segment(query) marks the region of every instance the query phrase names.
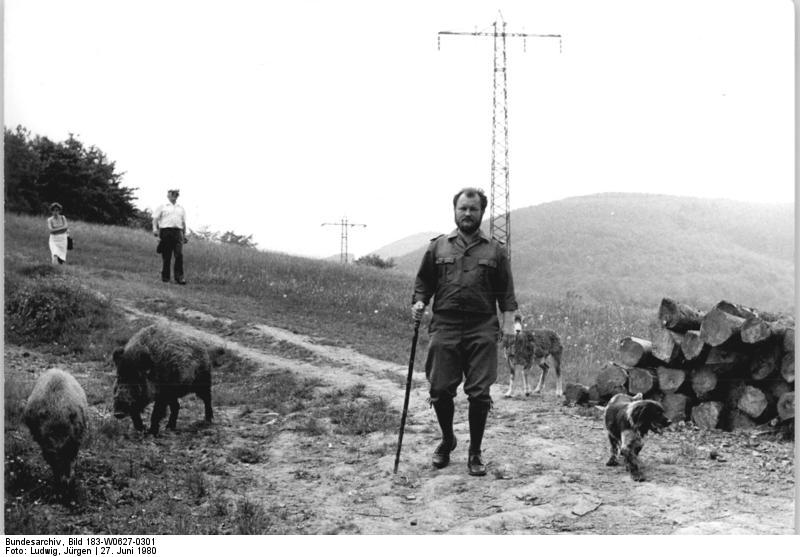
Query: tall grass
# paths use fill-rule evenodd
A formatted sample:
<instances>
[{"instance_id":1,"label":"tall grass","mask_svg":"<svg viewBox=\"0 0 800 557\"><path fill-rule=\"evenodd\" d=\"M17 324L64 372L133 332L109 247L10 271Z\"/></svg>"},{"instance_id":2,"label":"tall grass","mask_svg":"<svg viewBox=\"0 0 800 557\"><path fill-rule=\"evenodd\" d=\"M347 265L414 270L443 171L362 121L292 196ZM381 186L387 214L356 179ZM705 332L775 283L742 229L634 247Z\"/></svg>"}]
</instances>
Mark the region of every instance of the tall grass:
<instances>
[{"instance_id":1,"label":"tall grass","mask_svg":"<svg viewBox=\"0 0 800 557\"><path fill-rule=\"evenodd\" d=\"M647 338L651 329L657 325L657 307L649 308L639 306L609 303L603 304L584 299L578 293L570 292L564 297L557 300L542 296L524 297L519 310L526 318L527 326L533 328L550 328L558 333L564 347L562 370L567 381L590 384L598 370L609 361L617 358L619 342L624 336L637 336ZM551 373L547 381L556 382Z\"/></svg>"},{"instance_id":2,"label":"tall grass","mask_svg":"<svg viewBox=\"0 0 800 557\"><path fill-rule=\"evenodd\" d=\"M78 247L72 252L63 272L78 278L82 284L113 297L125 297L142 304L154 299L201 308L216 315L244 320L258 320L314 336L325 342L351 346L366 354L403 364L407 363L411 333L410 310L413 276L398 271L340 264L192 239L185 249L188 286L163 285L159 279L160 259L155 252L155 239L143 230L71 222L71 230ZM568 380L579 380L616 355L618 339L629 334L646 336L657 308L658 299L654 298L653 307L620 304L612 298L602 303L586 299L573 291L558 299L529 290L516 292L522 311L536 326L549 327L559 333L565 346L564 365ZM35 262L49 261L43 226L38 218L6 214L6 279ZM422 368L428 335L423 324L416 368Z\"/></svg>"},{"instance_id":3,"label":"tall grass","mask_svg":"<svg viewBox=\"0 0 800 557\"><path fill-rule=\"evenodd\" d=\"M358 266L346 266L273 252L267 252L198 240L191 241L185 248L185 265L189 286L179 290L166 288L159 282L160 259L155 252L155 239L144 231L118 227L71 222L71 231L79 246L70 255L66 271L99 288L114 289L119 295L141 300L162 295L227 316L239 315L246 319L255 319L363 348L371 347L373 355L402 361L406 346L399 352L394 350L396 337L410 331L409 303L413 284L408 277L396 272ZM32 217L6 214L6 268L12 272L30 263L47 261L49 257L41 223Z\"/></svg>"}]
</instances>

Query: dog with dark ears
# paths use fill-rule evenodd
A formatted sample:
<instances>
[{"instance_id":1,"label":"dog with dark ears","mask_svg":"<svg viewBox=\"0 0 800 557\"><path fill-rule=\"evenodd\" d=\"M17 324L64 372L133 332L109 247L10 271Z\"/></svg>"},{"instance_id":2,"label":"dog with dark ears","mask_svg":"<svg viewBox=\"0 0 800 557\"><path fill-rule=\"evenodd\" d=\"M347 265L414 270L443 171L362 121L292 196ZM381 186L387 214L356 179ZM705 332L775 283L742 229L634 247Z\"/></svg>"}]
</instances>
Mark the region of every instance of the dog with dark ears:
<instances>
[{"instance_id":1,"label":"dog with dark ears","mask_svg":"<svg viewBox=\"0 0 800 557\"><path fill-rule=\"evenodd\" d=\"M604 420L611 448L611 456L607 462L607 466L617 466L619 455L624 459L626 468L634 481L641 481L645 479L640 467L639 454L643 446L643 438L650 430L657 434L670 425L670 421L666 416L662 405L654 400L642 400L641 392L633 397L629 395L620 393L613 396L609 401L604 412Z\"/></svg>"},{"instance_id":2,"label":"dog with dark ears","mask_svg":"<svg viewBox=\"0 0 800 557\"><path fill-rule=\"evenodd\" d=\"M530 372L535 361L541 369L542 373L533 393L540 393L550 367L547 362L548 356L553 362L557 380L556 387L556 395L560 397L563 393L563 384L561 372L561 360L563 348L558 334L549 329L524 329L522 315L516 314L514 318L515 333L514 337L504 337L503 342L504 354L509 367L510 378L508 389L504 396L511 396L517 369L520 368L524 392L527 397L531 394L527 376Z\"/></svg>"}]
</instances>

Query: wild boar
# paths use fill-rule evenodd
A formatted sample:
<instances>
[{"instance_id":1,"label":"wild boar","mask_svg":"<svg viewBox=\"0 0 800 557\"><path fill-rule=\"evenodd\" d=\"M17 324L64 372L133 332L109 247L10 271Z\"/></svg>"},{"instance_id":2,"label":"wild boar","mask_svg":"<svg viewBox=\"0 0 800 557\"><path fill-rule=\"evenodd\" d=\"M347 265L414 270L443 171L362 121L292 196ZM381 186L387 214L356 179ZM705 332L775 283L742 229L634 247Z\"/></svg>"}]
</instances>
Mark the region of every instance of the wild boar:
<instances>
[{"instance_id":1,"label":"wild boar","mask_svg":"<svg viewBox=\"0 0 800 557\"><path fill-rule=\"evenodd\" d=\"M144 430L141 414L150 403L154 403L150 423L149 433L157 436L160 422L169 406L170 414L166 428L175 429L180 406L177 399L193 392L205 403L205 420L208 424L214 419L211 403L211 380L212 358L220 349L210 351L203 343L178 333L164 325L158 324L145 327L134 334L123 348L118 348L113 354L117 375L114 391L114 416L120 419L130 416L136 430Z\"/></svg>"},{"instance_id":2,"label":"wild boar","mask_svg":"<svg viewBox=\"0 0 800 557\"><path fill-rule=\"evenodd\" d=\"M45 460L53 471L56 486L60 488L71 488L74 483L72 473L75 460L87 429L88 405L84 390L75 378L67 372L57 367L48 370L39 377L27 401L23 414L23 419L34 439L40 446Z\"/></svg>"}]
</instances>

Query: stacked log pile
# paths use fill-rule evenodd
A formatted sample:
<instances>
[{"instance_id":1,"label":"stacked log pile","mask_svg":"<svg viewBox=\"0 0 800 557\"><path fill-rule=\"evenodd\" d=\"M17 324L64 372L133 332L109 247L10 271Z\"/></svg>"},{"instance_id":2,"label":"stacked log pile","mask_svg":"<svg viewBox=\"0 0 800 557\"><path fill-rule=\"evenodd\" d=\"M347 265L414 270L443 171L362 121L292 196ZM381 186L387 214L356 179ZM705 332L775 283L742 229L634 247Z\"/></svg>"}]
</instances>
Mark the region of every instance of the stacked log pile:
<instances>
[{"instance_id":1,"label":"stacked log pile","mask_svg":"<svg viewBox=\"0 0 800 557\"><path fill-rule=\"evenodd\" d=\"M646 398L660 401L672 422L691 420L701 428L733 430L753 428L765 424L779 426L789 432L794 428L794 320L791 316L766 312L722 301L705 313L665 297L657 311L660 328L651 332L652 338L625 337L619 341L619 361L611 363L599 371L594 385L581 394L583 400L589 399L604 405L614 393L625 392L633 395L640 393Z\"/></svg>"}]
</instances>

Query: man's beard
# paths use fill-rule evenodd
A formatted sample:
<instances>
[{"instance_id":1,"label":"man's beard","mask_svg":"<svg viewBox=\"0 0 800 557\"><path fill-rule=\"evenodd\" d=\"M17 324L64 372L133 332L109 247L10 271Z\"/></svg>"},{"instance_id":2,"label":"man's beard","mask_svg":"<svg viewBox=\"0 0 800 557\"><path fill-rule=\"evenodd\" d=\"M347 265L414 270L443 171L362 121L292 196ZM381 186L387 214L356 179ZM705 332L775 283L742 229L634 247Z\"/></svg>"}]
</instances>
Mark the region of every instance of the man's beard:
<instances>
[{"instance_id":1,"label":"man's beard","mask_svg":"<svg viewBox=\"0 0 800 557\"><path fill-rule=\"evenodd\" d=\"M469 220L469 222L465 222L466 219L462 219L457 222L457 226L460 231L465 234L469 235L475 233L480 227L481 223L481 219L473 219L475 218Z\"/></svg>"}]
</instances>

